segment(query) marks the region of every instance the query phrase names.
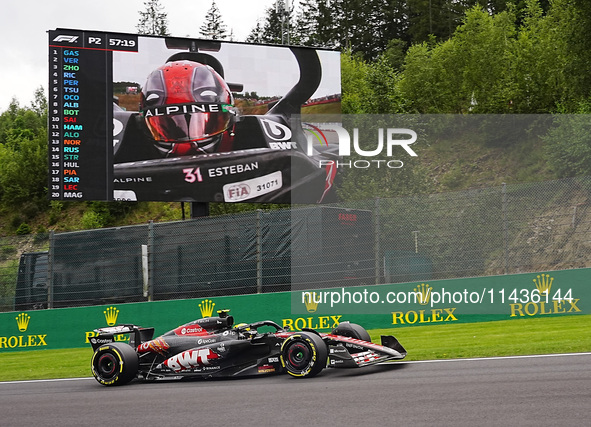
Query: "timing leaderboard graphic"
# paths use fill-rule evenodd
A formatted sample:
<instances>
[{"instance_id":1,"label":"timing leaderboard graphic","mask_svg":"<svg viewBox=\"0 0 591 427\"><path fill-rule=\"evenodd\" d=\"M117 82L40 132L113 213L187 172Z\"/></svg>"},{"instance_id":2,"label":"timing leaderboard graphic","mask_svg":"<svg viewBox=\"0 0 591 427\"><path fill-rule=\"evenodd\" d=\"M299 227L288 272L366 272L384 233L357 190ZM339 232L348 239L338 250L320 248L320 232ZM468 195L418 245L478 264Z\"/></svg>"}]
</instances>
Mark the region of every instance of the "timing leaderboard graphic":
<instances>
[{"instance_id":1,"label":"timing leaderboard graphic","mask_svg":"<svg viewBox=\"0 0 591 427\"><path fill-rule=\"evenodd\" d=\"M340 113L340 59L337 51L297 47L270 46L191 39L66 29L49 30L49 197L53 200L157 201L315 203L328 201L335 176L329 160L335 158L328 148L307 150L308 139L300 122L292 119L319 105L328 113Z\"/></svg>"},{"instance_id":2,"label":"timing leaderboard graphic","mask_svg":"<svg viewBox=\"0 0 591 427\"><path fill-rule=\"evenodd\" d=\"M50 198L60 200L111 200L113 192L112 157L112 133L110 123L112 123L112 90L110 89L112 80L112 50L137 51L137 36L113 36L104 33L58 30L49 32L50 79L49 84L49 180Z\"/></svg>"}]
</instances>

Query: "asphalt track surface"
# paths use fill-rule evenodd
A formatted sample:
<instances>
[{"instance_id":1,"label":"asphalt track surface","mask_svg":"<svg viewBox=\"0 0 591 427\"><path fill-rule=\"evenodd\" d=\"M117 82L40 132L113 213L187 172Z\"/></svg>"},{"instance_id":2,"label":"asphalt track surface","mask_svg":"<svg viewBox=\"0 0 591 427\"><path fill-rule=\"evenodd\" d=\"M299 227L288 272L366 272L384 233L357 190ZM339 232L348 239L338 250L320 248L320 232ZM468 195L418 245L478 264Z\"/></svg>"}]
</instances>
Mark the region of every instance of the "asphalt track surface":
<instances>
[{"instance_id":1,"label":"asphalt track surface","mask_svg":"<svg viewBox=\"0 0 591 427\"><path fill-rule=\"evenodd\" d=\"M299 380L282 375L270 377L228 380L136 382L120 387L103 387L92 378L0 383L0 426L163 426L189 425L200 426L342 426L397 425L478 426L499 425L520 426L591 425L591 353L537 357L498 358L396 363L351 370L325 370L316 378Z\"/></svg>"}]
</instances>

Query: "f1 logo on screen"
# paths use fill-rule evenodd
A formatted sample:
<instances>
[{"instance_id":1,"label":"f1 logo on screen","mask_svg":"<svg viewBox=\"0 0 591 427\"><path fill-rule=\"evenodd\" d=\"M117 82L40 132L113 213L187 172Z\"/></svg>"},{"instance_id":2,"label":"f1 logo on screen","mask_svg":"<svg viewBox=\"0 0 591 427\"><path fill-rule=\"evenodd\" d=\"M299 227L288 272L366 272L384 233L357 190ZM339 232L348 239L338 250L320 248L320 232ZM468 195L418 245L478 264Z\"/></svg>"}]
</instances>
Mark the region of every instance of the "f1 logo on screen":
<instances>
[{"instance_id":1,"label":"f1 logo on screen","mask_svg":"<svg viewBox=\"0 0 591 427\"><path fill-rule=\"evenodd\" d=\"M59 35L52 40L55 42L66 42L73 43L77 41L79 37L80 36L61 35Z\"/></svg>"}]
</instances>

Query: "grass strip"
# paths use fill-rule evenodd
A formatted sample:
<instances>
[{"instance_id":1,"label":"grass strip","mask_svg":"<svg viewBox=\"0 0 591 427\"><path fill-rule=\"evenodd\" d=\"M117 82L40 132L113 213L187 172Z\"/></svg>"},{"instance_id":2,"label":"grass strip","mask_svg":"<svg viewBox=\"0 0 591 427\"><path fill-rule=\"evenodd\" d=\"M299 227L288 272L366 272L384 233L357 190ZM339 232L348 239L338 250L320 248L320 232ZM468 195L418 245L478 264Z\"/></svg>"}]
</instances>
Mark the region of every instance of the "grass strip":
<instances>
[{"instance_id":1,"label":"grass strip","mask_svg":"<svg viewBox=\"0 0 591 427\"><path fill-rule=\"evenodd\" d=\"M368 331L373 341L379 343L380 335L394 335L408 351L407 360L421 360L541 354L591 352L591 315L575 315L577 316L544 317L477 323L445 324L399 328L377 329ZM87 348L0 353L0 381L86 377L91 376L90 365L93 350Z\"/></svg>"},{"instance_id":2,"label":"grass strip","mask_svg":"<svg viewBox=\"0 0 591 427\"><path fill-rule=\"evenodd\" d=\"M391 334L395 336L408 352L406 360L422 360L503 356L587 352L591 351L591 315L578 315L574 316L543 317L475 323L445 324L388 329L369 330L372 341L380 343L378 336Z\"/></svg>"}]
</instances>

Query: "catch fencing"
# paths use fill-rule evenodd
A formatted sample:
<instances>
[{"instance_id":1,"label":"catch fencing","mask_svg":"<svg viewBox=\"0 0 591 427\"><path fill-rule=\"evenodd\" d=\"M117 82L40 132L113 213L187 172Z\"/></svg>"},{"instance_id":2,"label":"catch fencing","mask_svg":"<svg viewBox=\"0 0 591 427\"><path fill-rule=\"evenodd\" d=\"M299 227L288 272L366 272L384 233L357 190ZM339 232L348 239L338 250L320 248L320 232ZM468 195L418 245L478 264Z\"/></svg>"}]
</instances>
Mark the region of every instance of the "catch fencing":
<instances>
[{"instance_id":1,"label":"catch fencing","mask_svg":"<svg viewBox=\"0 0 591 427\"><path fill-rule=\"evenodd\" d=\"M242 214L84 231L0 238L0 311L5 311L157 300L234 295L332 287L397 283L591 267L591 177L543 182L507 185L463 191L268 211L255 211Z\"/></svg>"}]
</instances>

